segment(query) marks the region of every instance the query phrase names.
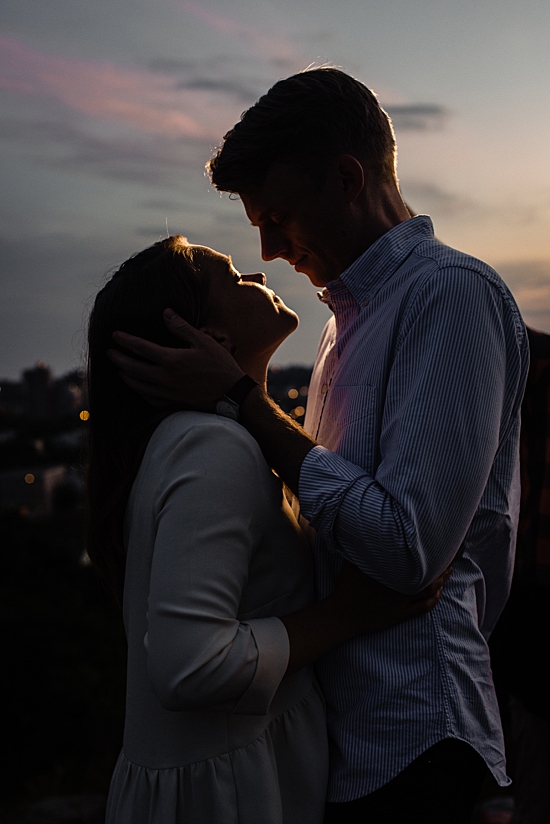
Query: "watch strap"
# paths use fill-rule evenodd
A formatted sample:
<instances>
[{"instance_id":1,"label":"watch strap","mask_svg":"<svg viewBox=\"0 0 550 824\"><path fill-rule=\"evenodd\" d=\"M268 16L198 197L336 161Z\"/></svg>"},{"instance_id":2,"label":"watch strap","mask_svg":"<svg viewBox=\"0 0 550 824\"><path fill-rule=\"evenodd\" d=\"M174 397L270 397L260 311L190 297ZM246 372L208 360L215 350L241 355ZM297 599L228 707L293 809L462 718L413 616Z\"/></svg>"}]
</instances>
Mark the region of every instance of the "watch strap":
<instances>
[{"instance_id":1,"label":"watch strap","mask_svg":"<svg viewBox=\"0 0 550 824\"><path fill-rule=\"evenodd\" d=\"M230 390L225 393L225 397L240 406L251 391L260 384L248 375L244 375Z\"/></svg>"}]
</instances>

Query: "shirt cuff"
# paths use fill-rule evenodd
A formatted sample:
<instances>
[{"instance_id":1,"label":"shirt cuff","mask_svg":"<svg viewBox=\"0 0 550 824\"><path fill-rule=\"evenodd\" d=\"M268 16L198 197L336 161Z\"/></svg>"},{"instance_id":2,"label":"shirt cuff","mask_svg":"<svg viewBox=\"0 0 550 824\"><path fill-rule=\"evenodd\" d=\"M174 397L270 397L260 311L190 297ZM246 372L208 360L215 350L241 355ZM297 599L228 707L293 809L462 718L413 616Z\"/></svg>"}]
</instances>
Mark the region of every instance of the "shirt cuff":
<instances>
[{"instance_id":1,"label":"shirt cuff","mask_svg":"<svg viewBox=\"0 0 550 824\"><path fill-rule=\"evenodd\" d=\"M315 446L307 455L302 464L299 480L299 500L301 513L322 536L329 549L336 551L336 545L333 534L335 521L345 496L349 489L361 478L365 481L365 490L375 481L362 469L321 446Z\"/></svg>"},{"instance_id":2,"label":"shirt cuff","mask_svg":"<svg viewBox=\"0 0 550 824\"><path fill-rule=\"evenodd\" d=\"M266 715L276 691L287 669L290 653L290 643L286 628L282 621L276 617L250 619L245 622L250 628L258 650L258 654L256 670L252 681L233 709L231 714L256 715Z\"/></svg>"}]
</instances>

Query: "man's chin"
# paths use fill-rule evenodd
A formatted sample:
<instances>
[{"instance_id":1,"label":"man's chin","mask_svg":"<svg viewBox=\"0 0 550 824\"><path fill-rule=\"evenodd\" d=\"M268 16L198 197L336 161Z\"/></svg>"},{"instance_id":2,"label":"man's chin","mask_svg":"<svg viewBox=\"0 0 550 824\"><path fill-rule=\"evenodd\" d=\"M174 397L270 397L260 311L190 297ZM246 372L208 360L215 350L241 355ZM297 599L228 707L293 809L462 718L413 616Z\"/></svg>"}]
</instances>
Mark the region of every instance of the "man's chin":
<instances>
[{"instance_id":1,"label":"man's chin","mask_svg":"<svg viewBox=\"0 0 550 824\"><path fill-rule=\"evenodd\" d=\"M318 288L322 288L326 286L330 279L325 275L318 272L308 272L304 272L307 276L312 284L312 285Z\"/></svg>"},{"instance_id":2,"label":"man's chin","mask_svg":"<svg viewBox=\"0 0 550 824\"><path fill-rule=\"evenodd\" d=\"M325 286L328 282L326 278L315 267L310 264L308 259L306 256L294 264L294 271L309 278L314 286Z\"/></svg>"},{"instance_id":3,"label":"man's chin","mask_svg":"<svg viewBox=\"0 0 550 824\"><path fill-rule=\"evenodd\" d=\"M306 274L307 266L307 256L305 255L300 258L294 263L290 262L296 272Z\"/></svg>"}]
</instances>

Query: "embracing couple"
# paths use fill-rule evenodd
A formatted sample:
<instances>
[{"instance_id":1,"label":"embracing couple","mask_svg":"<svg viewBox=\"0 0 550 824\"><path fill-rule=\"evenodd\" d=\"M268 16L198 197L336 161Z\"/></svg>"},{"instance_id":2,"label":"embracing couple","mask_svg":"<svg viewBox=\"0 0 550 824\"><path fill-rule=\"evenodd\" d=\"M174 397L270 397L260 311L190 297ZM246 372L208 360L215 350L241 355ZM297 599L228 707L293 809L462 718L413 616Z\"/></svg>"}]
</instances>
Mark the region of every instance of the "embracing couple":
<instances>
[{"instance_id":1,"label":"embracing couple","mask_svg":"<svg viewBox=\"0 0 550 824\"><path fill-rule=\"evenodd\" d=\"M466 824L488 769L502 786L509 782L486 641L508 597L517 516L519 410L528 364L527 340L521 316L506 286L488 265L438 243L427 216L411 217L397 184L395 140L390 122L370 90L338 69L313 69L279 82L234 125L208 168L218 190L237 194L260 236L264 261L280 257L309 277L332 312L321 339L309 393L304 431L272 402L264 389L268 363L278 346L297 327L297 317L266 285L264 274L239 274L229 257L175 235L128 259L97 296L90 323L91 456L90 461L91 549L94 561L122 597L129 652L125 737L111 785L107 824L319 824L330 822Z\"/></svg>"}]
</instances>

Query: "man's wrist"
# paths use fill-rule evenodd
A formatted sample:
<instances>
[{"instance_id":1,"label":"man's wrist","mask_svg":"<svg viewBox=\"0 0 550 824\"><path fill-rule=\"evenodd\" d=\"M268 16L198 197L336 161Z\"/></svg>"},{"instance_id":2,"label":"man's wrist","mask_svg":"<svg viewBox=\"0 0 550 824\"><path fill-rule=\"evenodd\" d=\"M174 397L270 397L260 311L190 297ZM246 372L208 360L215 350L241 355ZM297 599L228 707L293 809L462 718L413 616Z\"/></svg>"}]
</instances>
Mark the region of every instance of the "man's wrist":
<instances>
[{"instance_id":1,"label":"man's wrist","mask_svg":"<svg viewBox=\"0 0 550 824\"><path fill-rule=\"evenodd\" d=\"M250 377L249 375L245 374L234 384L232 388L225 393L225 396L240 406L251 391L259 385L257 381Z\"/></svg>"},{"instance_id":2,"label":"man's wrist","mask_svg":"<svg viewBox=\"0 0 550 824\"><path fill-rule=\"evenodd\" d=\"M240 407L252 390L259 386L258 382L248 375L244 375L216 402L215 407L216 413L222 416L231 418L237 422L240 418Z\"/></svg>"}]
</instances>

